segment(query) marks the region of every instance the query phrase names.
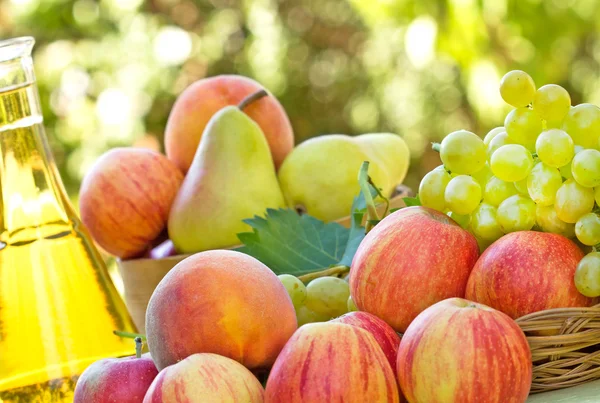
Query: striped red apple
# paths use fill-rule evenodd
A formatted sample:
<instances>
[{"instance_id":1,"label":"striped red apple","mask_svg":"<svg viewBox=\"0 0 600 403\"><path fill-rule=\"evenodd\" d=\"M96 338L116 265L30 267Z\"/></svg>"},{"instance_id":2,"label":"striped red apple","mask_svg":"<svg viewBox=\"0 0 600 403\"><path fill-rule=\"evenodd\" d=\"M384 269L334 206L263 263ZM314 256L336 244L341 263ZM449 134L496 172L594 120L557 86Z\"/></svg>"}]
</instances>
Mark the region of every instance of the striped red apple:
<instances>
[{"instance_id":1,"label":"striped red apple","mask_svg":"<svg viewBox=\"0 0 600 403\"><path fill-rule=\"evenodd\" d=\"M423 311L410 325L403 335L398 354L397 363L398 380L403 393L411 403L441 403L445 402L476 403L521 403L526 401L531 386L532 374L531 352L524 334L518 325L507 315L490 307L459 298L450 298L437 303Z\"/></svg>"}]
</instances>

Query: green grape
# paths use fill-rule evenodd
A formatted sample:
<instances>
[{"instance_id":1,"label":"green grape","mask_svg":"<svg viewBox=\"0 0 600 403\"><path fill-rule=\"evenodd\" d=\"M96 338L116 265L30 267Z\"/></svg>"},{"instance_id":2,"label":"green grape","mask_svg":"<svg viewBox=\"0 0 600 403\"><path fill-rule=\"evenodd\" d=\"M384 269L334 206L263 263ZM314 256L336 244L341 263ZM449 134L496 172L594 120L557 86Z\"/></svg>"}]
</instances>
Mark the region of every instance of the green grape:
<instances>
[{"instance_id":1,"label":"green grape","mask_svg":"<svg viewBox=\"0 0 600 403\"><path fill-rule=\"evenodd\" d=\"M464 229L468 229L471 221L471 215L463 215L457 214L451 211L446 214L451 218Z\"/></svg>"},{"instance_id":2,"label":"green grape","mask_svg":"<svg viewBox=\"0 0 600 403\"><path fill-rule=\"evenodd\" d=\"M505 233L530 230L535 225L536 219L536 204L530 199L521 195L516 195L510 197L502 202L498 208L496 213L496 217L501 229Z\"/></svg>"},{"instance_id":3,"label":"green grape","mask_svg":"<svg viewBox=\"0 0 600 403\"><path fill-rule=\"evenodd\" d=\"M585 148L597 148L600 134L600 108L592 104L585 103L577 105L570 109L563 122L562 129L568 133L573 140L574 144L579 145Z\"/></svg>"},{"instance_id":4,"label":"green grape","mask_svg":"<svg viewBox=\"0 0 600 403\"><path fill-rule=\"evenodd\" d=\"M527 178L524 178L524 179L514 182L514 186L518 193L526 196L529 197L529 192L527 188Z\"/></svg>"},{"instance_id":5,"label":"green grape","mask_svg":"<svg viewBox=\"0 0 600 403\"><path fill-rule=\"evenodd\" d=\"M476 236L475 236L479 249L480 256L491 244L495 241L493 241L485 240Z\"/></svg>"},{"instance_id":6,"label":"green grape","mask_svg":"<svg viewBox=\"0 0 600 403\"><path fill-rule=\"evenodd\" d=\"M340 278L328 276L318 278L310 282L307 287L307 296L304 304L311 310L320 315L326 315L330 317L335 317L340 316L347 312L347 300L350 295L348 283Z\"/></svg>"},{"instance_id":7,"label":"green grape","mask_svg":"<svg viewBox=\"0 0 600 403\"><path fill-rule=\"evenodd\" d=\"M600 151L593 149L587 149L576 154L572 161L571 172L574 180L581 185L585 187L594 187L600 185Z\"/></svg>"},{"instance_id":8,"label":"green grape","mask_svg":"<svg viewBox=\"0 0 600 403\"><path fill-rule=\"evenodd\" d=\"M491 129L488 133L487 133L483 140L483 141L486 146L487 147L493 138L497 136L499 134L503 132L505 132L505 128L502 126Z\"/></svg>"},{"instance_id":9,"label":"green grape","mask_svg":"<svg viewBox=\"0 0 600 403\"><path fill-rule=\"evenodd\" d=\"M504 101L510 105L516 107L522 107L526 106L532 102L535 92L535 84L530 75L523 71L519 70L512 70L505 74L501 80L500 85L500 94Z\"/></svg>"},{"instance_id":10,"label":"green grape","mask_svg":"<svg viewBox=\"0 0 600 403\"><path fill-rule=\"evenodd\" d=\"M348 312L358 311L358 309L355 304L351 296L349 296L347 302L347 306Z\"/></svg>"},{"instance_id":11,"label":"green grape","mask_svg":"<svg viewBox=\"0 0 600 403\"><path fill-rule=\"evenodd\" d=\"M536 141L536 152L541 161L551 167L559 168L569 163L572 159L575 153L574 148L574 144L570 136L565 131L557 129L552 129L542 132Z\"/></svg>"},{"instance_id":12,"label":"green grape","mask_svg":"<svg viewBox=\"0 0 600 403\"><path fill-rule=\"evenodd\" d=\"M516 182L526 178L529 174L533 166L533 159L531 154L526 148L521 145L515 144L509 144L498 148L491 157L491 169L494 175L500 179L509 182Z\"/></svg>"},{"instance_id":13,"label":"green grape","mask_svg":"<svg viewBox=\"0 0 600 403\"><path fill-rule=\"evenodd\" d=\"M504 234L497 220L497 208L487 203L481 203L471 216L471 222L470 227L475 236L488 241L494 241L500 238Z\"/></svg>"},{"instance_id":14,"label":"green grape","mask_svg":"<svg viewBox=\"0 0 600 403\"><path fill-rule=\"evenodd\" d=\"M505 119L504 126L509 137L513 142L524 146L531 151L535 151L535 142L539 134L542 132L543 128L541 119L529 108L517 108L508 113Z\"/></svg>"},{"instance_id":15,"label":"green grape","mask_svg":"<svg viewBox=\"0 0 600 403\"><path fill-rule=\"evenodd\" d=\"M594 196L596 204L598 204L600 207L600 187L596 187L594 190Z\"/></svg>"},{"instance_id":16,"label":"green grape","mask_svg":"<svg viewBox=\"0 0 600 403\"><path fill-rule=\"evenodd\" d=\"M584 187L579 184L573 179L567 179L557 191L554 205L558 218L561 220L568 223L576 223L581 216L592 211L594 204L594 189Z\"/></svg>"},{"instance_id":17,"label":"green grape","mask_svg":"<svg viewBox=\"0 0 600 403\"><path fill-rule=\"evenodd\" d=\"M444 193L447 185L451 178L450 174L445 170L444 166L440 165L425 175L421 181L419 188L419 197L421 205L432 208L439 211L443 211L445 207Z\"/></svg>"},{"instance_id":18,"label":"green grape","mask_svg":"<svg viewBox=\"0 0 600 403\"><path fill-rule=\"evenodd\" d=\"M569 163L559 168L559 170L561 174L564 179L569 179L573 177L571 172L572 160ZM574 147L574 153L575 155L581 151L585 150L582 146L576 145Z\"/></svg>"},{"instance_id":19,"label":"green grape","mask_svg":"<svg viewBox=\"0 0 600 403\"><path fill-rule=\"evenodd\" d=\"M583 257L577 267L574 277L575 286L580 293L588 297L594 298L600 296L600 252L592 252Z\"/></svg>"},{"instance_id":20,"label":"green grape","mask_svg":"<svg viewBox=\"0 0 600 403\"><path fill-rule=\"evenodd\" d=\"M585 245L592 246L600 243L600 218L597 214L593 213L587 213L580 217L575 225L575 233L579 241Z\"/></svg>"},{"instance_id":21,"label":"green grape","mask_svg":"<svg viewBox=\"0 0 600 403\"><path fill-rule=\"evenodd\" d=\"M484 202L491 205L495 207L499 206L500 203L509 197L518 193L513 183L503 181L494 176L492 176L488 181L485 186L483 194L483 198Z\"/></svg>"},{"instance_id":22,"label":"green grape","mask_svg":"<svg viewBox=\"0 0 600 403\"><path fill-rule=\"evenodd\" d=\"M481 187L477 181L468 175L460 175L451 179L446 188L445 193L445 201L448 208L454 213L461 215L469 215L480 203L482 194Z\"/></svg>"},{"instance_id":23,"label":"green grape","mask_svg":"<svg viewBox=\"0 0 600 403\"><path fill-rule=\"evenodd\" d=\"M541 87L535 93L533 101L533 109L540 118L549 121L561 121L569 112L571 105L571 99L569 93L561 86L554 84L549 84Z\"/></svg>"},{"instance_id":24,"label":"green grape","mask_svg":"<svg viewBox=\"0 0 600 403\"><path fill-rule=\"evenodd\" d=\"M305 304L296 309L296 315L298 326L301 326L308 323L324 322L330 320L331 318L330 316L316 313L316 312L310 310Z\"/></svg>"},{"instance_id":25,"label":"green grape","mask_svg":"<svg viewBox=\"0 0 600 403\"><path fill-rule=\"evenodd\" d=\"M575 224L561 221L558 217L554 206L544 206L536 205L536 222L542 231L546 232L559 234L572 239L575 235Z\"/></svg>"},{"instance_id":26,"label":"green grape","mask_svg":"<svg viewBox=\"0 0 600 403\"><path fill-rule=\"evenodd\" d=\"M485 187L485 186L487 182L493 175L490 168L488 164L486 163L483 168L476 172L470 175L480 184L481 188Z\"/></svg>"},{"instance_id":27,"label":"green grape","mask_svg":"<svg viewBox=\"0 0 600 403\"><path fill-rule=\"evenodd\" d=\"M538 205L546 206L553 205L557 191L562 185L562 177L558 169L546 165L542 162L538 162L533 168L527 179L527 187L530 198Z\"/></svg>"},{"instance_id":28,"label":"green grape","mask_svg":"<svg viewBox=\"0 0 600 403\"><path fill-rule=\"evenodd\" d=\"M496 150L502 146L508 144L513 144L512 140L509 139L507 133L505 132L501 132L492 139L488 145L487 150L487 157L489 161L495 150Z\"/></svg>"},{"instance_id":29,"label":"green grape","mask_svg":"<svg viewBox=\"0 0 600 403\"><path fill-rule=\"evenodd\" d=\"M283 284L292 301L293 304L296 309L302 305L303 305L307 295L307 291L306 287L301 280L294 276L287 274L283 274L278 276L278 277Z\"/></svg>"},{"instance_id":30,"label":"green grape","mask_svg":"<svg viewBox=\"0 0 600 403\"><path fill-rule=\"evenodd\" d=\"M476 172L483 168L486 160L486 148L483 140L474 133L464 130L459 130L449 134L442 140L440 148L440 157L446 169L454 173L463 174L471 174Z\"/></svg>"}]
</instances>

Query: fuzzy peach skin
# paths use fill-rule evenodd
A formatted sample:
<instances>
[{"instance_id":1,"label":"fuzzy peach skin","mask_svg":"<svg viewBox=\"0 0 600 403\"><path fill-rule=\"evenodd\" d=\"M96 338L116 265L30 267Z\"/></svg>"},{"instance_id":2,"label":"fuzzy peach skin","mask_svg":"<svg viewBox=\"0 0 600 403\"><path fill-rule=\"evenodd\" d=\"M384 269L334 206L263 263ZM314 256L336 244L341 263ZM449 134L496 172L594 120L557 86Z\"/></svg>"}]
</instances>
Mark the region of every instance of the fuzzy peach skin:
<instances>
[{"instance_id":1,"label":"fuzzy peach skin","mask_svg":"<svg viewBox=\"0 0 600 403\"><path fill-rule=\"evenodd\" d=\"M361 243L352 261L350 275L350 290L352 298L359 310L368 312L382 319L398 332L404 332L412 320L426 308L441 300L452 297L464 297L465 289L469 275L479 255L479 249L475 238L445 214L426 207L405 207L386 217L368 233Z\"/></svg>"},{"instance_id":2,"label":"fuzzy peach skin","mask_svg":"<svg viewBox=\"0 0 600 403\"><path fill-rule=\"evenodd\" d=\"M187 172L192 162L203 132L209 120L216 112L229 105L237 105L246 97L264 88L258 82L246 77L235 75L221 75L202 79L192 84L181 93L174 104L168 119L165 135L165 147L167 155L183 172ZM288 117L282 106L274 96L269 95L244 108L244 112L258 124L264 133L277 169L294 146L294 137L293 130Z\"/></svg>"},{"instance_id":3,"label":"fuzzy peach skin","mask_svg":"<svg viewBox=\"0 0 600 403\"><path fill-rule=\"evenodd\" d=\"M532 379L532 365L530 348L522 330L510 317L489 307L459 298L451 298L437 303L423 311L410 325L403 335L398 354L397 363L398 380L403 393L411 403L521 403L527 401Z\"/></svg>"},{"instance_id":4,"label":"fuzzy peach skin","mask_svg":"<svg viewBox=\"0 0 600 403\"><path fill-rule=\"evenodd\" d=\"M157 375L158 371L149 354L144 354L140 358L128 357L117 359L112 358L99 360L88 367L79 378L75 390L73 403L105 403L109 402L130 403L141 403L148 389Z\"/></svg>"},{"instance_id":5,"label":"fuzzy peach skin","mask_svg":"<svg viewBox=\"0 0 600 403\"><path fill-rule=\"evenodd\" d=\"M163 369L195 353L214 353L234 359L251 369L270 367L285 344L297 328L295 312L292 302L282 283L269 268L254 258L239 252L227 250L213 250L195 254L180 262L161 280L150 299L146 314L146 331L149 349L159 369Z\"/></svg>"},{"instance_id":6,"label":"fuzzy peach skin","mask_svg":"<svg viewBox=\"0 0 600 403\"><path fill-rule=\"evenodd\" d=\"M332 322L338 322L347 324L361 328L371 333L386 356L395 375L396 375L396 363L397 353L400 342L400 336L387 323L375 316L366 312L354 311L343 315L337 318L332 320Z\"/></svg>"},{"instance_id":7,"label":"fuzzy peach skin","mask_svg":"<svg viewBox=\"0 0 600 403\"><path fill-rule=\"evenodd\" d=\"M594 305L599 300L586 297L578 292L574 283L574 274L578 264L585 255L574 242L560 235L534 231L522 231L507 234L488 247L474 267L467 285L466 298L484 304L501 311L515 319L530 313L548 309L566 307L584 307Z\"/></svg>"},{"instance_id":8,"label":"fuzzy peach skin","mask_svg":"<svg viewBox=\"0 0 600 403\"><path fill-rule=\"evenodd\" d=\"M172 204L183 180L183 175L179 169L163 155L151 150L139 148L114 148L100 157L82 180L79 203L82 222L87 227L93 238L105 251L119 258L137 257L145 252L154 239L158 237L165 228Z\"/></svg>"},{"instance_id":9,"label":"fuzzy peach skin","mask_svg":"<svg viewBox=\"0 0 600 403\"><path fill-rule=\"evenodd\" d=\"M244 366L233 360L216 354L204 353L200 354L194 354L179 362L162 370L153 382L142 403L262 403L264 399L264 390L257 378Z\"/></svg>"},{"instance_id":10,"label":"fuzzy peach skin","mask_svg":"<svg viewBox=\"0 0 600 403\"><path fill-rule=\"evenodd\" d=\"M265 403L316 403L333 402L356 403L375 402L382 403L399 401L398 389L394 375L385 355L374 338L369 332L358 327L337 322L310 323L300 327L281 352L270 373L265 390Z\"/></svg>"}]
</instances>

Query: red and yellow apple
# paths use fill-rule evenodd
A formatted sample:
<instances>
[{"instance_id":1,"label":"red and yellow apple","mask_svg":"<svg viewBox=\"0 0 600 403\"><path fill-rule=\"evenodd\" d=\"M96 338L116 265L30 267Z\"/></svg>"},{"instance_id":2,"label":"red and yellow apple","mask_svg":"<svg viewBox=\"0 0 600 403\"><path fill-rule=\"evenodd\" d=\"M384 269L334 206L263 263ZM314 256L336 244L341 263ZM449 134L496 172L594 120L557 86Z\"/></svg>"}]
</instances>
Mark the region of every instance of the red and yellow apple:
<instances>
[{"instance_id":1,"label":"red and yellow apple","mask_svg":"<svg viewBox=\"0 0 600 403\"><path fill-rule=\"evenodd\" d=\"M358 327L367 331L373 336L387 358L395 376L396 372L396 361L398 349L400 342L400 336L387 323L373 315L366 312L354 311L343 315L337 318L332 320L332 322L338 322L347 324Z\"/></svg>"},{"instance_id":2,"label":"red and yellow apple","mask_svg":"<svg viewBox=\"0 0 600 403\"><path fill-rule=\"evenodd\" d=\"M584 254L574 242L558 234L533 231L521 231L505 235L489 247L482 255L473 269L467 285L466 298L484 304L501 311L515 319L530 313L555 308L592 306L597 299L585 297L577 291L574 282L574 274L577 266Z\"/></svg>"},{"instance_id":3,"label":"red and yellow apple","mask_svg":"<svg viewBox=\"0 0 600 403\"><path fill-rule=\"evenodd\" d=\"M204 353L202 354L194 354L179 362L162 370L151 385L144 398L143 403L192 403L225 402L263 403L264 389L255 376L246 368L234 360L214 354Z\"/></svg>"},{"instance_id":4,"label":"red and yellow apple","mask_svg":"<svg viewBox=\"0 0 600 403\"><path fill-rule=\"evenodd\" d=\"M531 386L532 376L531 352L524 334L518 325L507 315L484 305L458 298L451 298L432 305L417 316L403 335L398 354L397 363L398 380L403 393L411 403L453 402L468 403L521 403L526 401Z\"/></svg>"},{"instance_id":5,"label":"red and yellow apple","mask_svg":"<svg viewBox=\"0 0 600 403\"><path fill-rule=\"evenodd\" d=\"M127 357L119 359L112 358L99 360L92 364L81 374L76 385L73 403L103 403L108 402L131 403L140 403L158 373L157 369L149 354L144 354L140 358L132 357Z\"/></svg>"},{"instance_id":6,"label":"red and yellow apple","mask_svg":"<svg viewBox=\"0 0 600 403\"><path fill-rule=\"evenodd\" d=\"M85 176L81 185L79 202L81 219L99 246L109 253L120 258L136 257L144 253L165 228L172 204L183 180L183 176L180 170L164 156L151 150L139 148L114 148L100 157Z\"/></svg>"},{"instance_id":7,"label":"red and yellow apple","mask_svg":"<svg viewBox=\"0 0 600 403\"><path fill-rule=\"evenodd\" d=\"M234 359L251 369L270 367L297 327L295 312L292 302L283 284L269 268L253 257L236 251L226 250L213 250L195 254L179 262L160 282L151 296L146 313L146 331L149 349L158 368L162 369L196 353L214 353Z\"/></svg>"},{"instance_id":8,"label":"red and yellow apple","mask_svg":"<svg viewBox=\"0 0 600 403\"><path fill-rule=\"evenodd\" d=\"M368 312L382 319L399 332L404 332L412 320L423 310L437 302L450 297L464 297L468 277L479 255L479 249L475 237L446 215L432 209L421 206L404 208L393 213L386 217L368 233L361 243L352 261L350 275L350 290L352 298L359 310Z\"/></svg>"},{"instance_id":9,"label":"red and yellow apple","mask_svg":"<svg viewBox=\"0 0 600 403\"><path fill-rule=\"evenodd\" d=\"M329 321L331 322L306 324L299 328L285 346L275 363L270 373L265 390L265 403L341 402L352 403L376 402L380 403L400 401L396 380L385 355L372 335L367 331L355 326Z\"/></svg>"},{"instance_id":10,"label":"red and yellow apple","mask_svg":"<svg viewBox=\"0 0 600 403\"><path fill-rule=\"evenodd\" d=\"M213 115L224 107L230 105L237 105L246 97L264 88L257 82L249 78L236 75L220 75L199 80L187 87L179 96L173 106L168 119L165 135L165 147L167 155L183 172L187 172L193 160L205 127ZM258 124L262 130L269 145L276 169L279 167L294 145L294 139L293 130L285 110L274 96L270 95L254 102L245 108L244 112Z\"/></svg>"}]
</instances>

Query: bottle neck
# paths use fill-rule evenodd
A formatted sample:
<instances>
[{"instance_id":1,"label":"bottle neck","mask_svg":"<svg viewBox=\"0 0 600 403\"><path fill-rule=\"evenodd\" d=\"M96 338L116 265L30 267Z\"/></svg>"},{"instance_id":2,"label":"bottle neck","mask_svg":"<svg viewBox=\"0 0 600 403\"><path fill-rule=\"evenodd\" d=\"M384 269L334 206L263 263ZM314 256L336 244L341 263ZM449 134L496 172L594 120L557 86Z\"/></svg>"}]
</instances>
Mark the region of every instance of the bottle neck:
<instances>
[{"instance_id":1,"label":"bottle neck","mask_svg":"<svg viewBox=\"0 0 600 403\"><path fill-rule=\"evenodd\" d=\"M11 87L0 88L0 184L1 188L0 207L2 221L0 227L0 242L10 245L28 243L41 238L53 237L70 229L70 206L51 154L44 129L38 93L32 66L31 57L24 57L17 60L8 61L14 66L18 63L19 68L11 70L13 75L27 80Z\"/></svg>"}]
</instances>

